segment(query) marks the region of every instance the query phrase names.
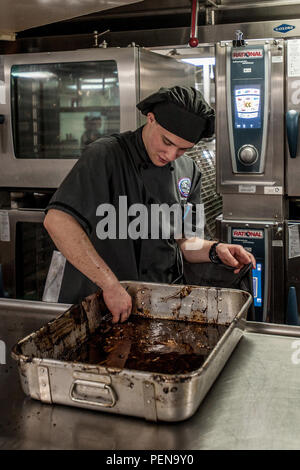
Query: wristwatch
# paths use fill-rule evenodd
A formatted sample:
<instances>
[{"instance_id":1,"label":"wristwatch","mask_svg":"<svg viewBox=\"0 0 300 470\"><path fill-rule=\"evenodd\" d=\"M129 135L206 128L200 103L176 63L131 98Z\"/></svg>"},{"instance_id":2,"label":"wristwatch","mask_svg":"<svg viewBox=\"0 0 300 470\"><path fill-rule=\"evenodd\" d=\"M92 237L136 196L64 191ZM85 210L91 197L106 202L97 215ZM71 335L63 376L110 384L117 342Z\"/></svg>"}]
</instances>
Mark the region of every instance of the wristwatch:
<instances>
[{"instance_id":1,"label":"wristwatch","mask_svg":"<svg viewBox=\"0 0 300 470\"><path fill-rule=\"evenodd\" d=\"M221 243L220 241L212 244L209 251L209 258L212 263L217 264L222 264L222 262L218 255L217 256L216 247Z\"/></svg>"}]
</instances>

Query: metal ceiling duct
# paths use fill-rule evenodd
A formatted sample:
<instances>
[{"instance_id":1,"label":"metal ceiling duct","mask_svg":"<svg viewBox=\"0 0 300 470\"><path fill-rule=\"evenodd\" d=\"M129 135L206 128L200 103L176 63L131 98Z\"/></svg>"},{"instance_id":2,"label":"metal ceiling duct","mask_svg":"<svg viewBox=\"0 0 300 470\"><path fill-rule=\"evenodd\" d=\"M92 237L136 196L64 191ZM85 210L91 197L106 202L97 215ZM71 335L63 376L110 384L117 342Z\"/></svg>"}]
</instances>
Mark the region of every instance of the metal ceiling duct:
<instances>
[{"instance_id":1,"label":"metal ceiling duct","mask_svg":"<svg viewBox=\"0 0 300 470\"><path fill-rule=\"evenodd\" d=\"M300 4L299 0L266 0L260 1L238 0L205 0L204 3L208 6L214 7L218 10L224 10L237 9L242 10L246 8L257 8L280 7L291 6Z\"/></svg>"},{"instance_id":2,"label":"metal ceiling duct","mask_svg":"<svg viewBox=\"0 0 300 470\"><path fill-rule=\"evenodd\" d=\"M13 0L0 0L0 39L12 39L11 35L20 31L35 27L53 23L88 14L126 5L140 2L142 0L64 0L63 2L60 0Z\"/></svg>"}]
</instances>

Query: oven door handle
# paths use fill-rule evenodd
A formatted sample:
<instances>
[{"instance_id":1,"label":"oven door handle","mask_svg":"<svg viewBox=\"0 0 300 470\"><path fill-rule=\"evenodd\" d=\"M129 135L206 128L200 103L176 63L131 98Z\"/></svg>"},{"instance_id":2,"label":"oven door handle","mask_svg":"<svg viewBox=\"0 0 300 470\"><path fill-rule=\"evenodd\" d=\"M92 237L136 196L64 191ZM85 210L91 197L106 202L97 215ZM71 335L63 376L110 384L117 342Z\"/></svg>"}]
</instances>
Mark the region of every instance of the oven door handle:
<instances>
[{"instance_id":1,"label":"oven door handle","mask_svg":"<svg viewBox=\"0 0 300 470\"><path fill-rule=\"evenodd\" d=\"M298 135L299 121L299 112L295 110L289 110L286 114L286 126L288 143L290 155L291 158L296 158L297 154Z\"/></svg>"}]
</instances>

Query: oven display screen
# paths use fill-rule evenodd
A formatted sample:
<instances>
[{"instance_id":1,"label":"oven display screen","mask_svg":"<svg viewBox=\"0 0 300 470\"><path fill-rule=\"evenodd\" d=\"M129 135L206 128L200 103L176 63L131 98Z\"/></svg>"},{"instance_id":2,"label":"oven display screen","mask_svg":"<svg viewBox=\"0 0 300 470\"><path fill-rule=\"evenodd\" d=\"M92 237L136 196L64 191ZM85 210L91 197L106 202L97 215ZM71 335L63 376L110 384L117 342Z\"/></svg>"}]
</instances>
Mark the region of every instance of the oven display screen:
<instances>
[{"instance_id":1,"label":"oven display screen","mask_svg":"<svg viewBox=\"0 0 300 470\"><path fill-rule=\"evenodd\" d=\"M257 263L256 268L257 269L253 269L253 286L254 302L254 306L257 307L262 307L262 263Z\"/></svg>"},{"instance_id":2,"label":"oven display screen","mask_svg":"<svg viewBox=\"0 0 300 470\"><path fill-rule=\"evenodd\" d=\"M234 87L234 107L235 129L257 129L261 128L261 89L259 85L253 85L243 86L239 85Z\"/></svg>"}]
</instances>

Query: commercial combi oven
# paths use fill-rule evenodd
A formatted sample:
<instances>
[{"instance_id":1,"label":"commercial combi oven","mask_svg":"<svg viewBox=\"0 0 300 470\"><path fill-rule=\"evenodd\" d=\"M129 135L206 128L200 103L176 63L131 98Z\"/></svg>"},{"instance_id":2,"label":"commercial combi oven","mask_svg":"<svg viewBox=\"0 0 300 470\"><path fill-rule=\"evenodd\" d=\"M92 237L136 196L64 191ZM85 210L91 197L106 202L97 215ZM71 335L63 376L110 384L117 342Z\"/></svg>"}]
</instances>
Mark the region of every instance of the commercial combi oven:
<instances>
[{"instance_id":1,"label":"commercial combi oven","mask_svg":"<svg viewBox=\"0 0 300 470\"><path fill-rule=\"evenodd\" d=\"M42 209L25 209L20 209L0 210L0 244L3 290L6 297L30 300L42 300L47 276L52 259L53 253L56 249L51 239L43 226L43 222L45 214Z\"/></svg>"},{"instance_id":2,"label":"commercial combi oven","mask_svg":"<svg viewBox=\"0 0 300 470\"><path fill-rule=\"evenodd\" d=\"M0 162L2 171L0 173L0 188L57 188L80 156L86 145L97 138L117 132L133 130L143 123L143 118L136 108L136 103L162 86L168 87L176 85L192 86L195 82L194 66L136 47L125 48L96 48L71 51L22 54L10 54L0 56Z\"/></svg>"},{"instance_id":3,"label":"commercial combi oven","mask_svg":"<svg viewBox=\"0 0 300 470\"><path fill-rule=\"evenodd\" d=\"M217 77L217 129L217 189L223 198L223 217L218 221L219 237L231 242L241 244L255 255L258 261L258 268L254 271L256 320L276 322L292 322L299 323L300 293L300 188L299 180L300 174L299 118L300 112L300 38L292 39L268 39L237 41L225 41L217 44L216 49ZM294 302L294 313L287 308L289 295L291 286L298 297L298 306Z\"/></svg>"}]
</instances>

